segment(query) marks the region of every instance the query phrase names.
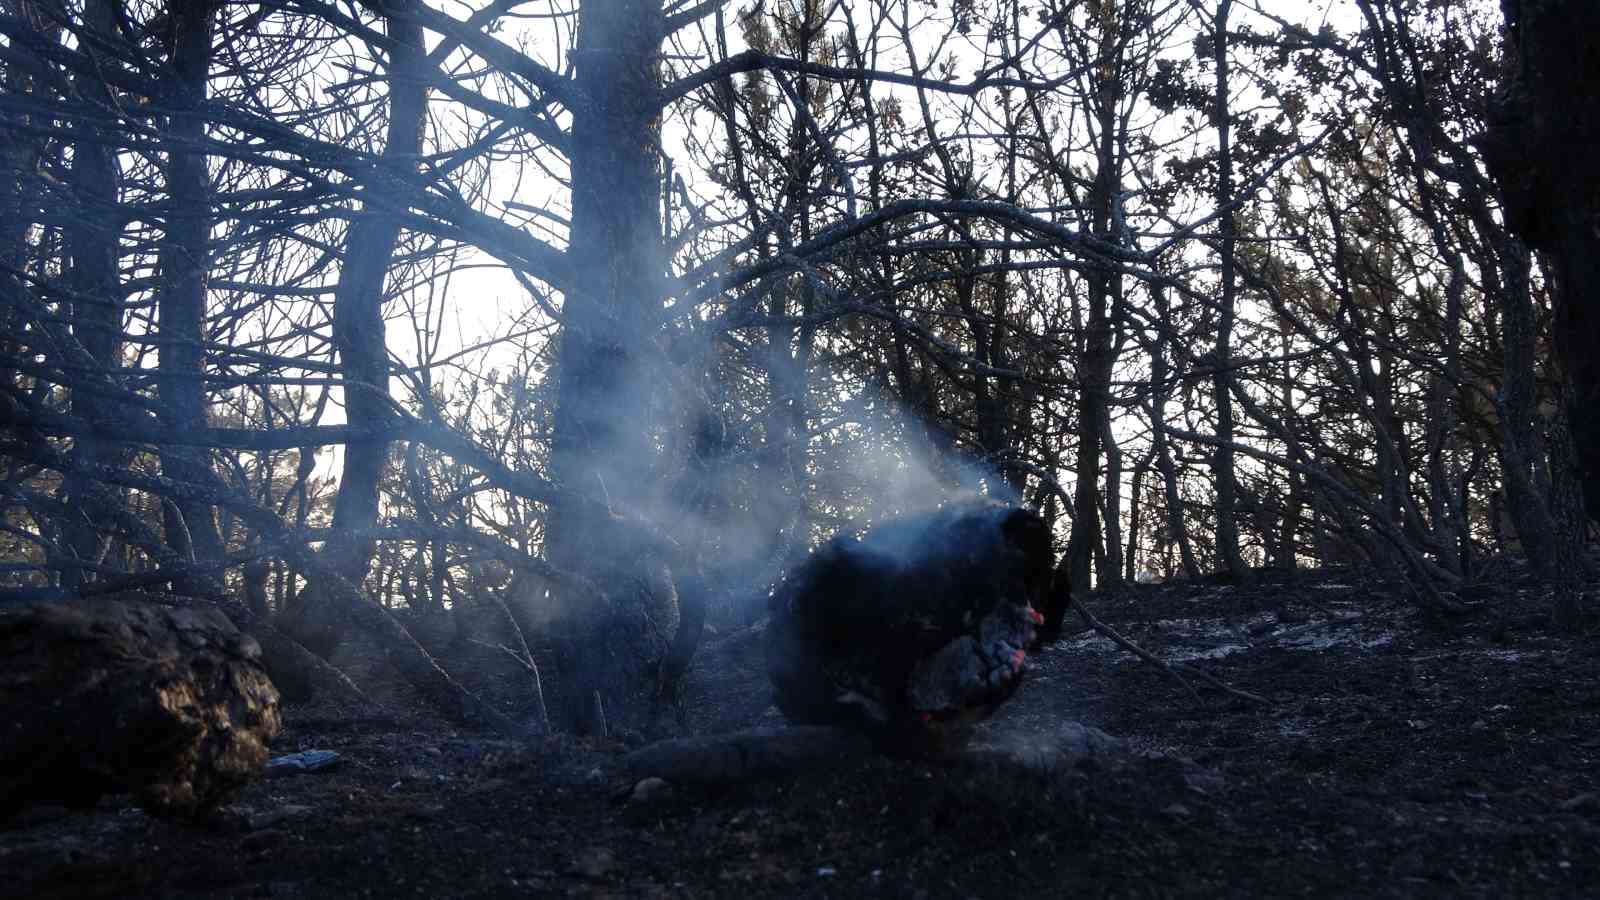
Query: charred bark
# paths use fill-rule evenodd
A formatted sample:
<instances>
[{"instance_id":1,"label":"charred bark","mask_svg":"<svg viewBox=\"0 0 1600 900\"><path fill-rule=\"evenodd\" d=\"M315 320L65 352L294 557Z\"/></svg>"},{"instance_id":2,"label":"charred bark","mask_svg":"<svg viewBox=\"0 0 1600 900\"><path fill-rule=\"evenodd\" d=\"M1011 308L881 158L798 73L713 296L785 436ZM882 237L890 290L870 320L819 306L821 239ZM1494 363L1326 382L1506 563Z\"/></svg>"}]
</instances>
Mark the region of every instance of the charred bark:
<instances>
[{"instance_id":1,"label":"charred bark","mask_svg":"<svg viewBox=\"0 0 1600 900\"><path fill-rule=\"evenodd\" d=\"M118 270L122 212L116 207L120 175L113 147L99 136L97 126L85 122L85 137L74 145L70 180L75 204L64 238L70 262L67 281L74 292L71 314L73 333L98 366L118 366L121 347L122 294ZM66 485L72 516L64 525L65 544L80 563L98 564L106 548L100 529L104 506L118 501L99 486L74 480ZM110 41L116 32L114 0L86 0L83 25L88 32ZM73 390L71 400L72 413L91 423L104 424L115 416L116 409L91 390ZM110 89L101 78L83 73L74 80L74 90L112 116L114 109ZM75 451L88 466L110 461L115 452L96 436L85 435L75 444ZM85 580L85 570L68 567L62 571L62 586L70 590ZM110 68L118 64L108 57L102 63ZM99 57L100 51L91 45L86 51Z\"/></svg>"},{"instance_id":2,"label":"charred bark","mask_svg":"<svg viewBox=\"0 0 1600 900\"><path fill-rule=\"evenodd\" d=\"M1571 389L1568 410L1589 517L1600 519L1600 358L1593 349L1600 346L1600 201L1600 171L1589 160L1600 139L1600 7L1587 0L1501 0L1507 23L1504 82L1491 107L1488 132L1479 142L1489 169L1501 188L1507 222L1529 246L1547 255L1555 300L1557 345Z\"/></svg>"},{"instance_id":3,"label":"charred bark","mask_svg":"<svg viewBox=\"0 0 1600 900\"><path fill-rule=\"evenodd\" d=\"M88 806L104 793L134 792L150 813L190 817L213 810L260 773L267 759L267 744L279 731L278 695L259 663L260 648L218 612L106 601L26 605L0 612L0 656L6 660L5 676L0 678L0 816L38 802Z\"/></svg>"},{"instance_id":4,"label":"charred bark","mask_svg":"<svg viewBox=\"0 0 1600 900\"><path fill-rule=\"evenodd\" d=\"M1231 577L1242 580L1249 575L1241 554L1237 518L1236 460L1232 447L1235 427L1232 388L1231 350L1236 309L1237 275L1235 264L1237 225L1232 206L1234 202L1232 124L1230 105L1230 70L1228 22L1233 0L1221 0L1214 15L1211 39L1215 79L1213 123L1217 131L1218 167L1215 200L1221 214L1219 256L1221 291L1213 378L1213 399L1217 409L1217 441L1212 462L1216 491L1216 533L1218 554Z\"/></svg>"},{"instance_id":5,"label":"charred bark","mask_svg":"<svg viewBox=\"0 0 1600 900\"><path fill-rule=\"evenodd\" d=\"M1152 434L1152 450L1156 467L1162 477L1162 487L1168 537L1179 549L1182 568L1187 578L1198 579L1201 573L1187 528L1184 501L1180 488L1179 475L1166 425L1166 407L1170 392L1169 377L1172 367L1168 356L1171 337L1167 328L1158 329L1151 352L1151 387L1149 405ZM1170 323L1170 312L1165 289L1157 284L1152 290L1158 318L1163 323Z\"/></svg>"},{"instance_id":6,"label":"charred bark","mask_svg":"<svg viewBox=\"0 0 1600 900\"><path fill-rule=\"evenodd\" d=\"M1086 594L1091 586L1091 571L1102 537L1099 481L1102 447L1108 413L1110 382L1115 361L1109 309L1122 290L1121 276L1107 268L1092 268L1087 274L1087 313L1080 362L1076 465L1073 522L1067 554L1073 594ZM1108 32L1102 36L1095 97L1097 169L1090 193L1090 230L1105 242L1114 243L1119 236L1112 229L1114 208L1120 189L1120 161L1116 139L1118 123L1117 108L1123 86L1117 80L1118 65L1115 15L1111 15L1103 26ZM1098 567L1102 581L1119 573L1107 573L1103 564Z\"/></svg>"},{"instance_id":7,"label":"charred bark","mask_svg":"<svg viewBox=\"0 0 1600 900\"><path fill-rule=\"evenodd\" d=\"M212 20L214 12L213 0L171 3L169 19L172 75L170 103L175 110L165 128L170 141L166 171L168 199L164 242L160 249L161 286L158 298L159 333L161 340L158 383L163 423L179 433L206 427L206 394L203 376L203 332L209 269L208 241L212 222L209 207L211 188L206 156L193 150L205 137L205 121L194 113L206 97L208 72L213 52ZM167 543L181 556L202 560L220 558L224 547L212 510L203 506L173 504L165 507ZM193 481L196 470L209 464L202 449L178 446L161 449L162 472L176 479Z\"/></svg>"},{"instance_id":8,"label":"charred bark","mask_svg":"<svg viewBox=\"0 0 1600 900\"><path fill-rule=\"evenodd\" d=\"M400 223L382 209L383 203L368 187L363 210L349 229L334 301L333 342L339 353L347 422L352 426L380 432L393 413L389 392L389 366L384 318L385 280L400 232ZM422 65L423 33L421 26L405 17L414 0L388 0L387 30L391 40L388 73L389 119L382 161L390 177L407 181L415 178L416 157L420 152L427 105L427 84L416 69ZM358 589L364 580L375 548L371 540L354 536L372 528L377 522L379 483L389 454L387 437L353 440L346 445L333 520L333 534L324 552L329 569ZM319 588L303 593L296 615L296 633L308 647L326 656L341 637L334 621L313 607L324 601L325 591Z\"/></svg>"},{"instance_id":9,"label":"charred bark","mask_svg":"<svg viewBox=\"0 0 1600 900\"><path fill-rule=\"evenodd\" d=\"M345 391L346 417L350 425L380 429L391 413L388 385L389 370L383 309L386 276L400 232L400 223L380 209L380 202L369 197L364 201L365 209L352 225L344 249L340 279L335 293L334 342L340 355ZM411 180L420 150L426 111L426 86L414 69L421 64L422 28L403 17L412 0L390 0L386 7L396 12L387 19L387 29L392 41L388 75L389 119L383 157L393 177ZM336 532L370 528L377 520L378 484L387 459L386 440L352 441L345 450L333 524ZM373 552L370 542L335 541L329 545L330 562L343 578L360 585Z\"/></svg>"},{"instance_id":10,"label":"charred bark","mask_svg":"<svg viewBox=\"0 0 1600 900\"><path fill-rule=\"evenodd\" d=\"M583 5L574 52L576 103L572 109L570 262L574 277L564 299L550 468L565 494L549 510L547 556L553 564L598 586L605 609L585 609L595 598L571 597L565 651L565 724L581 731L600 730L600 707L608 707L613 724L641 713L636 698L654 696L648 685L633 682L640 671L606 650L617 646L602 632L638 615L655 618L677 604L668 573L663 584L660 557L640 528L621 523L615 513L634 514L652 504L653 479L644 471L658 455L653 424L656 401L652 336L660 325L665 264L658 197L659 54L664 18L657 0L599 0Z\"/></svg>"},{"instance_id":11,"label":"charred bark","mask_svg":"<svg viewBox=\"0 0 1600 900\"><path fill-rule=\"evenodd\" d=\"M1536 476L1544 450L1537 437L1536 325L1534 303L1529 291L1530 263L1527 247L1512 237L1502 246L1501 289L1504 338L1504 382L1498 404L1502 430L1501 448L1506 510L1530 563L1545 576L1561 580L1570 578L1578 564L1572 529L1563 528L1557 517L1559 510L1549 492L1541 489Z\"/></svg>"}]
</instances>

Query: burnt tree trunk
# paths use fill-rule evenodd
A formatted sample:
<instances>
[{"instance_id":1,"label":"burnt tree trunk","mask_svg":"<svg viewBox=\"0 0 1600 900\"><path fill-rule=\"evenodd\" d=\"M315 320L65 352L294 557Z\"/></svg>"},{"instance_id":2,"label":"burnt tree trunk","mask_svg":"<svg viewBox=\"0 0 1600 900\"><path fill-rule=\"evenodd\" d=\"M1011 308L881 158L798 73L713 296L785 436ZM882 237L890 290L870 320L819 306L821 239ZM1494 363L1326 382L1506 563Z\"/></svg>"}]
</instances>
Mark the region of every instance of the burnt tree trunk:
<instances>
[{"instance_id":1,"label":"burnt tree trunk","mask_svg":"<svg viewBox=\"0 0 1600 900\"><path fill-rule=\"evenodd\" d=\"M1213 377L1213 399L1217 408L1217 443L1212 461L1216 490L1216 532L1218 557L1232 577L1243 580L1249 573L1241 554L1237 518L1236 460L1233 448L1235 427L1232 391L1231 349L1234 326L1237 285L1235 262L1237 223L1232 207L1234 199L1230 97L1230 71L1228 22L1233 0L1222 0L1214 13L1212 43L1215 84L1213 121L1218 139L1218 170L1214 198L1221 213L1219 253L1221 292Z\"/></svg>"},{"instance_id":2,"label":"burnt tree trunk","mask_svg":"<svg viewBox=\"0 0 1600 900\"><path fill-rule=\"evenodd\" d=\"M1490 110L1490 130L1481 143L1488 168L1501 187L1507 222L1530 247L1546 254L1555 300L1557 344L1570 385L1569 415L1589 517L1600 519L1600 357L1593 351L1600 346L1600 187L1600 168L1589 161L1600 138L1600 6L1588 0L1501 0L1507 23L1506 79Z\"/></svg>"},{"instance_id":3,"label":"burnt tree trunk","mask_svg":"<svg viewBox=\"0 0 1600 900\"><path fill-rule=\"evenodd\" d=\"M1123 580L1130 584L1136 584L1139 572L1138 566L1141 550L1141 537L1144 491L1144 481L1151 467L1155 453L1153 447L1136 461L1132 474L1129 493L1129 521L1123 557Z\"/></svg>"},{"instance_id":4,"label":"burnt tree trunk","mask_svg":"<svg viewBox=\"0 0 1600 900\"><path fill-rule=\"evenodd\" d=\"M1534 303L1529 291L1530 266L1527 249L1515 238L1505 241L1502 251L1502 310L1505 377L1498 403L1503 430L1502 449L1506 510L1530 563L1546 575L1558 575L1562 567L1558 543L1559 531L1551 509L1535 481L1534 470L1543 448L1538 446L1536 422L1538 398L1535 371L1537 341Z\"/></svg>"},{"instance_id":5,"label":"burnt tree trunk","mask_svg":"<svg viewBox=\"0 0 1600 900\"><path fill-rule=\"evenodd\" d=\"M340 355L345 393L346 417L351 425L379 428L391 414L388 385L389 371L383 310L386 276L401 227L368 193L362 213L351 226L344 250L340 279L335 294L334 341ZM389 119L383 157L395 178L410 178L420 150L426 111L426 86L420 77L410 71L421 64L422 28L394 14L387 21L387 32L393 41L388 75ZM377 519L378 485L387 457L387 442L381 439L353 441L346 446L333 523L335 533L371 527ZM364 577L373 550L370 542L335 541L329 543L330 563L345 578L358 586ZM402 15L410 0L390 0L388 6Z\"/></svg>"},{"instance_id":6,"label":"burnt tree trunk","mask_svg":"<svg viewBox=\"0 0 1600 900\"><path fill-rule=\"evenodd\" d=\"M1081 358L1073 523L1067 554L1073 594L1083 596L1091 586L1091 565L1102 538L1100 508L1099 473L1111 375L1114 366L1113 337L1108 307L1121 286L1120 276L1108 269L1093 268L1086 274L1088 307ZM1112 230L1112 214L1120 187L1120 158L1117 145L1118 105L1124 88L1119 79L1119 23L1114 13L1103 21L1095 93L1097 169L1090 193L1090 231L1109 244L1119 237ZM1107 574L1102 564L1099 568L1102 582Z\"/></svg>"},{"instance_id":7,"label":"burnt tree trunk","mask_svg":"<svg viewBox=\"0 0 1600 900\"><path fill-rule=\"evenodd\" d=\"M75 293L70 314L74 335L99 366L115 367L120 363L122 299L118 268L122 213L117 207L119 172L113 146L99 139L96 125L84 123L85 136L74 145L71 173L72 192L76 203L64 236L70 263L67 282ZM105 506L116 501L109 490L71 478L65 486L74 517L66 524L65 542L78 563L99 564L106 546L98 527ZM85 30L110 41L116 32L114 0L87 0L83 14ZM74 391L71 400L73 414L90 423L105 423L116 411L90 391ZM115 112L108 86L98 76L80 75L74 79L74 90L85 100L101 108L109 117ZM95 436L83 435L77 441L74 452L87 466L109 461L113 451ZM70 590L85 580L87 569L68 567L62 573L63 586ZM110 68L118 63L92 45L85 50Z\"/></svg>"},{"instance_id":8,"label":"burnt tree trunk","mask_svg":"<svg viewBox=\"0 0 1600 900\"><path fill-rule=\"evenodd\" d=\"M160 255L161 285L158 297L160 348L158 384L164 423L177 433L193 431L206 426L206 396L203 378L203 330L209 268L208 242L211 224L209 205L211 189L206 156L190 149L205 138L205 122L192 112L204 101L212 55L212 0L170 3L171 103L176 112L165 125L170 142L166 171L168 206ZM181 556L212 560L222 555L223 545L211 508L192 504L165 506L167 543ZM163 473L180 480L195 480L195 470L208 464L202 450L174 445L160 450Z\"/></svg>"},{"instance_id":9,"label":"burnt tree trunk","mask_svg":"<svg viewBox=\"0 0 1600 900\"><path fill-rule=\"evenodd\" d=\"M346 240L334 305L333 337L340 359L348 424L378 432L392 414L388 384L389 369L384 318L385 279L400 232L399 221L382 209L381 189L373 181L363 193L363 211L352 224ZM374 549L371 539L354 536L375 526L378 513L379 484L387 459L387 441L382 437L349 441L345 448L331 536L324 553L330 570L359 589L365 578ZM389 48L389 117L383 161L387 176L404 180L413 179L426 116L427 90L424 79L413 70L422 65L423 28L404 17L413 0L388 0L387 30L392 42ZM296 633L308 647L326 656L338 642L337 617L322 616L313 606L324 602L325 590L317 589L304 592L296 615Z\"/></svg>"},{"instance_id":10,"label":"burnt tree trunk","mask_svg":"<svg viewBox=\"0 0 1600 900\"><path fill-rule=\"evenodd\" d=\"M1149 406L1152 431L1152 451L1157 469L1161 475L1167 529L1172 542L1179 549L1181 565L1187 578L1196 579L1200 577L1200 569L1186 525L1185 505L1180 488L1178 471L1166 425L1166 409L1171 389L1169 382L1171 367L1168 354L1171 336L1168 324L1171 320L1165 288L1159 285L1152 285L1152 295L1156 306L1158 322L1163 323L1155 337L1151 353L1151 387Z\"/></svg>"},{"instance_id":11,"label":"burnt tree trunk","mask_svg":"<svg viewBox=\"0 0 1600 900\"><path fill-rule=\"evenodd\" d=\"M669 576L641 530L619 521L646 508L653 497L649 470L657 456L653 423L656 383L650 338L660 324L665 264L658 197L659 54L664 20L658 0L597 0L582 5L574 54L576 103L572 109L570 258L574 275L564 300L551 466L564 495L549 511L547 555L552 564L597 586L600 595L567 597L569 618L562 637L564 724L583 732L599 732L608 713L613 723L645 713L655 694L640 678L648 670L629 648L615 642L645 619L668 635L676 631L676 599Z\"/></svg>"}]
</instances>

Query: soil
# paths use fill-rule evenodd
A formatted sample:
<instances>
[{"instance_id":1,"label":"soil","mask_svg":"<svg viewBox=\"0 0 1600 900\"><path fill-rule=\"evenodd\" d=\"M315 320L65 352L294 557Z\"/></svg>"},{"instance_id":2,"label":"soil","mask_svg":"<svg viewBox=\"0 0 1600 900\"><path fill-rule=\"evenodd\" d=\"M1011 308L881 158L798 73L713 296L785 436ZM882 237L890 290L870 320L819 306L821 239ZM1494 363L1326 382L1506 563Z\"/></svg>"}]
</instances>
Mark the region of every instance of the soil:
<instances>
[{"instance_id":1,"label":"soil","mask_svg":"<svg viewBox=\"0 0 1600 900\"><path fill-rule=\"evenodd\" d=\"M1168 661L1185 661L1267 701L1255 704L1190 681L1197 693L1094 633L1073 634L1032 658L1029 682L985 729L984 740L1002 746L1043 740L1069 722L1081 722L1126 739L1127 751L1050 769L860 758L827 770L746 783L636 787L623 765L626 743L555 738L530 745L453 731L421 716L401 722L350 719L316 707L290 707L274 753L327 748L343 755L335 769L257 782L218 820L199 827L155 821L117 797L84 814L42 807L0 826L0 895L21 897L400 896L830 897L1171 896L1594 896L1600 873L1600 640L1552 625L1550 590L1504 562L1462 593L1477 611L1442 622L1422 614L1404 585L1351 569L1260 575L1246 587L1215 582L1142 586L1088 600L1104 622ZM689 723L700 732L770 722L752 637L738 633L710 646L698 659Z\"/></svg>"}]
</instances>

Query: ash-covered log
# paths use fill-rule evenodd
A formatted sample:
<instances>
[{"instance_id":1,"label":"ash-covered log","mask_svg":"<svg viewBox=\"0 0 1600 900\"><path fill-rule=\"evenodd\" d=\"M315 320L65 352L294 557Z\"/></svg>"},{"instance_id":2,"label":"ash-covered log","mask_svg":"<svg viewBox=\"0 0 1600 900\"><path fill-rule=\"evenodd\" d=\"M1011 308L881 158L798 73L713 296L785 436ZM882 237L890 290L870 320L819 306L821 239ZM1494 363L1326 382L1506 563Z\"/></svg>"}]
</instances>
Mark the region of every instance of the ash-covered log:
<instances>
[{"instance_id":1,"label":"ash-covered log","mask_svg":"<svg viewBox=\"0 0 1600 900\"><path fill-rule=\"evenodd\" d=\"M88 807L104 794L130 792L153 814L175 817L202 815L226 801L236 790L260 774L267 759L267 744L280 728L278 695L261 666L259 646L215 610L165 607L152 604L86 600L0 607L0 792L0 818L38 802Z\"/></svg>"},{"instance_id":2,"label":"ash-covered log","mask_svg":"<svg viewBox=\"0 0 1600 900\"><path fill-rule=\"evenodd\" d=\"M780 710L796 724L839 725L863 730L890 752L937 756L962 744L972 724L992 714L1021 684L1027 653L1058 632L1070 598L1065 573L1054 573L1051 535L1045 522L1031 510L993 502L969 502L881 523L861 533L838 534L788 574L771 599L767 643L768 669Z\"/></svg>"}]
</instances>

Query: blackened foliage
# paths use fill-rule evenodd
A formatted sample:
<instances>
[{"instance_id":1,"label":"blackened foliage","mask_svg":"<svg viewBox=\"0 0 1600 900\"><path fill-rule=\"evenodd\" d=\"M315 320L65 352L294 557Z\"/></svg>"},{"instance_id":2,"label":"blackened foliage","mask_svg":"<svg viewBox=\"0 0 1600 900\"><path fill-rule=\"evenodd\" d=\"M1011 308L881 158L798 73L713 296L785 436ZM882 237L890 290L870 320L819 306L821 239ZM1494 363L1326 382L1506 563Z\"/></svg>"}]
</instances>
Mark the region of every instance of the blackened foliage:
<instances>
[{"instance_id":1,"label":"blackened foliage","mask_svg":"<svg viewBox=\"0 0 1600 900\"><path fill-rule=\"evenodd\" d=\"M1067 594L1053 590L1051 535L1045 522L1031 510L990 502L960 504L882 523L864 532L838 534L789 574L771 599L767 663L780 708L791 721L859 727L895 748L920 752L940 750L968 724L991 713L1020 684L1025 651L1037 645L1039 629L1058 632Z\"/></svg>"}]
</instances>

